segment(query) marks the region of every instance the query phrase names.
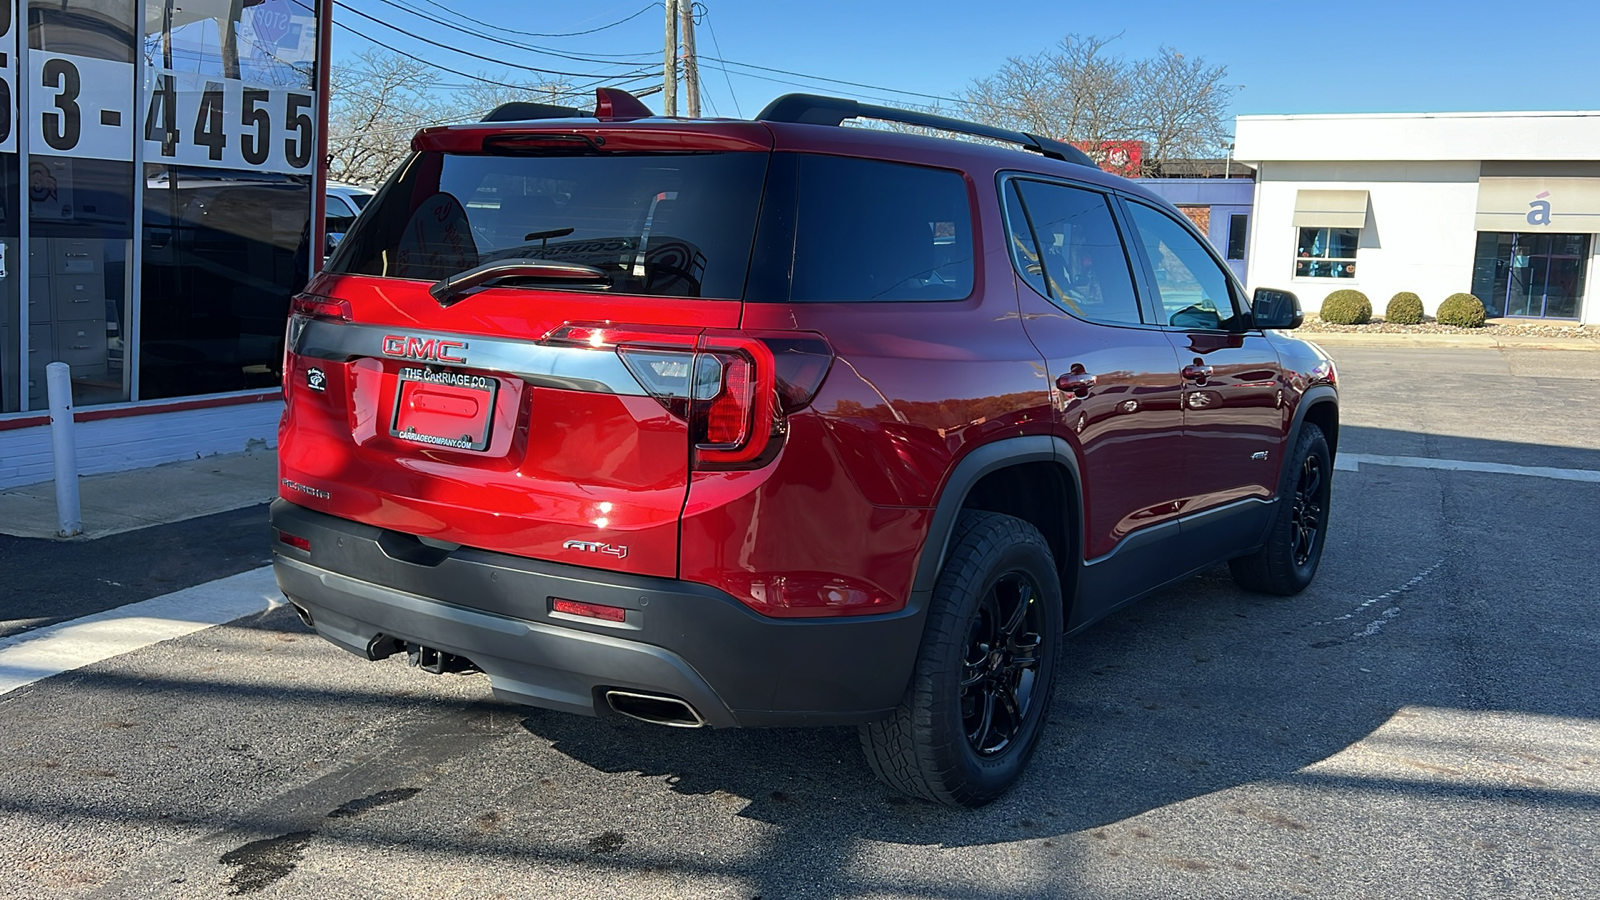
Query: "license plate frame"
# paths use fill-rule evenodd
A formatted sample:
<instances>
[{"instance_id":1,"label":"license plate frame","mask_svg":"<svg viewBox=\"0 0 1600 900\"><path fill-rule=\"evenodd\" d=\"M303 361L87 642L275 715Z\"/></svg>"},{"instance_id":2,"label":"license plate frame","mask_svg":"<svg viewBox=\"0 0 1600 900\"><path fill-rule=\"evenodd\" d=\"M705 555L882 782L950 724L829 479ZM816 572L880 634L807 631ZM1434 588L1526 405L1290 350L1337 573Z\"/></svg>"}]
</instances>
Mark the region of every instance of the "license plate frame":
<instances>
[{"instance_id":1,"label":"license plate frame","mask_svg":"<svg viewBox=\"0 0 1600 900\"><path fill-rule=\"evenodd\" d=\"M406 366L399 370L389 432L392 437L422 446L481 452L488 450L500 382L495 377L446 368ZM435 432L448 430L453 431L458 427L464 429L457 434Z\"/></svg>"}]
</instances>

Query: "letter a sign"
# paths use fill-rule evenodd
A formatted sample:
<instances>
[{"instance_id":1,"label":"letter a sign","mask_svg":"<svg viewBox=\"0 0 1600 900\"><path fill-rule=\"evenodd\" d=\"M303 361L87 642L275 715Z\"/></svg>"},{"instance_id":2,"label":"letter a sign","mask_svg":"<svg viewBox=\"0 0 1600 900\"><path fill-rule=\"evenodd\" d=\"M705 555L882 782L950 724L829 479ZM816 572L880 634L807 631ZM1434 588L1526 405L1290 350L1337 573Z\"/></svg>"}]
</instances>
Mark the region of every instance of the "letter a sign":
<instances>
[{"instance_id":1,"label":"letter a sign","mask_svg":"<svg viewBox=\"0 0 1600 900\"><path fill-rule=\"evenodd\" d=\"M1548 200L1550 193L1546 191L1538 194L1536 200L1529 202L1530 210L1526 217L1527 224L1539 226L1549 225L1551 221L1552 204Z\"/></svg>"}]
</instances>

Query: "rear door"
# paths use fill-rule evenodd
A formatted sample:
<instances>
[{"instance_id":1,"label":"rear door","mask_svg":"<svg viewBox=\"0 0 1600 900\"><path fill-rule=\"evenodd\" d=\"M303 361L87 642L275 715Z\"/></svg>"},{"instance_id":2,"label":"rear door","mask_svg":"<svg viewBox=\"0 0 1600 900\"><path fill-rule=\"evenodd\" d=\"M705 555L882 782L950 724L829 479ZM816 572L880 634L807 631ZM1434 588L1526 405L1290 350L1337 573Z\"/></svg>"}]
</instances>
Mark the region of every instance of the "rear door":
<instances>
[{"instance_id":1,"label":"rear door","mask_svg":"<svg viewBox=\"0 0 1600 900\"><path fill-rule=\"evenodd\" d=\"M1130 547L1123 542L1133 534L1175 519L1184 488L1177 358L1163 331L1147 320L1136 292L1131 263L1108 195L1089 188L1018 177L1004 185L1012 254L1019 277L1019 306L1025 329L1045 358L1055 410L1055 432L1078 451L1085 513L1084 555L1091 561ZM1159 573L1161 566L1145 567L1146 574ZM1111 604L1122 597L1095 597Z\"/></svg>"},{"instance_id":2,"label":"rear door","mask_svg":"<svg viewBox=\"0 0 1600 900\"><path fill-rule=\"evenodd\" d=\"M706 399L722 388L723 371L697 349L707 330L736 328L771 139L763 127L743 124L704 131L569 126L556 131L453 130L430 137L357 221L323 275L312 283L291 321L286 386L288 401L281 438L282 497L298 504L391 530L394 554L443 542L640 574L676 575L678 527L691 469L690 394ZM494 262L539 263L517 275L454 295L429 293L440 280Z\"/></svg>"}]
</instances>

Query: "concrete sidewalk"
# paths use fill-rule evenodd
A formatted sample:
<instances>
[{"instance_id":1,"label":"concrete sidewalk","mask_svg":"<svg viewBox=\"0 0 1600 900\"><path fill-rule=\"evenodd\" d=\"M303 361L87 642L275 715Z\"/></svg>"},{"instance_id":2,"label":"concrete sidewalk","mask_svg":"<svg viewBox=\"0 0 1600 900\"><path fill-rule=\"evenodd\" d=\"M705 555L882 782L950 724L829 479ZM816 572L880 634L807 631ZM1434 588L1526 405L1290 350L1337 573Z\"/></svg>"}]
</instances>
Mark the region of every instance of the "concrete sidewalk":
<instances>
[{"instance_id":1,"label":"concrete sidewalk","mask_svg":"<svg viewBox=\"0 0 1600 900\"><path fill-rule=\"evenodd\" d=\"M271 501L276 495L276 451L260 450L212 457L114 473L79 478L84 533L73 540L92 539L151 526L185 520ZM36 538L56 538L57 518L53 480L0 491L0 534Z\"/></svg>"}]
</instances>

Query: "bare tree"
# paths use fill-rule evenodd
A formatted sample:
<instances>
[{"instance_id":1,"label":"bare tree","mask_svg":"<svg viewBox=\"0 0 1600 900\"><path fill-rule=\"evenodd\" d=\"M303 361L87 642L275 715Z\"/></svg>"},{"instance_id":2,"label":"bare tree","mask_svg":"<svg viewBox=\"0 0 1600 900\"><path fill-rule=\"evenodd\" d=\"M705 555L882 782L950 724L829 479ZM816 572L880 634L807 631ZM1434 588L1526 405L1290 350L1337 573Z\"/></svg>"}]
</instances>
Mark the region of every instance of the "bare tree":
<instances>
[{"instance_id":1,"label":"bare tree","mask_svg":"<svg viewBox=\"0 0 1600 900\"><path fill-rule=\"evenodd\" d=\"M434 94L435 72L429 65L373 48L358 55L354 65L335 70L330 99L329 128L330 178L353 182L376 182L387 176L408 152L410 140L417 129L447 117L447 109Z\"/></svg>"},{"instance_id":2,"label":"bare tree","mask_svg":"<svg viewBox=\"0 0 1600 900\"><path fill-rule=\"evenodd\" d=\"M386 177L407 154L411 139L417 130L434 124L476 120L504 103L520 100L581 107L589 98L564 82L532 83L520 86L502 76L483 76L466 87L449 92L439 89L436 68L394 53L371 49L359 54L352 65L335 70L331 94L329 130L330 178L351 182L374 183Z\"/></svg>"},{"instance_id":3,"label":"bare tree","mask_svg":"<svg viewBox=\"0 0 1600 900\"><path fill-rule=\"evenodd\" d=\"M540 82L514 87L486 80L477 82L455 94L452 104L461 119L476 119L505 103L521 101L563 106L592 107L592 96L579 93L567 82Z\"/></svg>"},{"instance_id":4,"label":"bare tree","mask_svg":"<svg viewBox=\"0 0 1600 900\"><path fill-rule=\"evenodd\" d=\"M1153 171L1150 167L1171 160L1202 157L1215 154L1228 137L1226 118L1232 87L1223 83L1227 73L1224 66L1210 66L1201 58L1185 59L1184 54L1163 46L1157 58L1140 61L1135 67L1134 92L1139 135L1147 144L1145 159L1147 174Z\"/></svg>"},{"instance_id":5,"label":"bare tree","mask_svg":"<svg viewBox=\"0 0 1600 900\"><path fill-rule=\"evenodd\" d=\"M1231 92L1224 66L1209 66L1202 58L1189 59L1165 46L1155 58L1132 61L1107 49L1116 38L1068 35L1054 48L1033 56L1008 58L996 74L973 81L961 98L962 113L971 118L1094 147L1104 141L1137 140L1145 142L1144 172L1154 172L1165 161L1213 154L1226 137L1225 116Z\"/></svg>"}]
</instances>

